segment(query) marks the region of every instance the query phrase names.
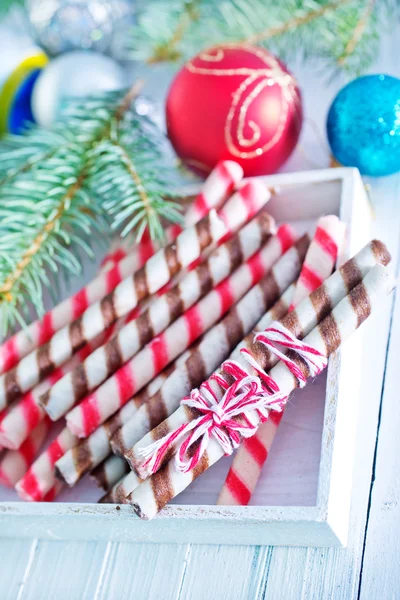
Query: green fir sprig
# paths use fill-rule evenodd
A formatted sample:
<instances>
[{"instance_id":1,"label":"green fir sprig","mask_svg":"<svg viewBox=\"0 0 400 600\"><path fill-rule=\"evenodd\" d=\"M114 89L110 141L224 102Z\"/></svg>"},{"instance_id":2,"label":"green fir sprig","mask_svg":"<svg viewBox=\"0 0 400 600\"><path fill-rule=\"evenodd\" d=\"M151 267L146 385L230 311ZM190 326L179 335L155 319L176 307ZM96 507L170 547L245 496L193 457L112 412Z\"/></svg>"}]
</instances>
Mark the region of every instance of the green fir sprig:
<instances>
[{"instance_id":1,"label":"green fir sprig","mask_svg":"<svg viewBox=\"0 0 400 600\"><path fill-rule=\"evenodd\" d=\"M243 42L265 46L284 60L289 62L299 58L316 59L330 72L340 69L355 75L362 73L369 67L376 54L380 37L390 23L394 23L398 17L398 0L325 0L286 0L277 2L273 0L189 0L153 0L139 7L137 23L130 41L132 55L151 64L166 61L179 63L190 58L203 49L224 42Z\"/></svg>"},{"instance_id":2,"label":"green fir sprig","mask_svg":"<svg viewBox=\"0 0 400 600\"><path fill-rule=\"evenodd\" d=\"M168 177L172 167L166 163L160 140L162 137L154 125L136 112L132 101L138 90L134 87L128 94L114 92L79 101L71 101L63 115L50 131L33 125L23 136L7 136L0 145L0 323L3 336L18 323L24 325L32 305L39 316L44 310L43 294L45 289L53 291L60 275L69 276L81 272L81 254L93 255L93 243L109 236L110 228L119 231L124 235L130 233L139 238L147 226L152 237L163 238L162 220L180 221L179 207L172 199L174 193Z\"/></svg>"}]
</instances>

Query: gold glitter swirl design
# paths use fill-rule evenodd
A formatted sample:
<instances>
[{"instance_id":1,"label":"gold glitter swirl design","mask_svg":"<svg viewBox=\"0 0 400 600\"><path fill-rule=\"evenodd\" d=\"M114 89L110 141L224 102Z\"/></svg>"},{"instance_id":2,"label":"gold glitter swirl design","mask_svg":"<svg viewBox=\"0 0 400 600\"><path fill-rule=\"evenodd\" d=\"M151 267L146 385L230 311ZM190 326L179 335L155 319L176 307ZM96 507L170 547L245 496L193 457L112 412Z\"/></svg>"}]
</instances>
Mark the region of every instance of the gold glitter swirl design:
<instances>
[{"instance_id":1,"label":"gold glitter swirl design","mask_svg":"<svg viewBox=\"0 0 400 600\"><path fill-rule=\"evenodd\" d=\"M296 90L296 81L291 75L284 71L276 59L261 48L257 48L244 44L226 44L223 48L232 49L239 49L255 55L265 64L265 68L251 68L247 67L233 68L219 68L199 67L190 62L186 63L186 69L195 74L227 77L238 76L246 77L234 93L225 123L224 131L225 141L228 149L232 155L245 159L249 159L257 157L272 149L281 139L288 120L290 110L293 105L297 111L300 111L300 100ZM269 141L253 150L248 149L261 141L261 131L259 125L247 117L250 106L264 89L275 84L280 86L282 93L282 108L275 133ZM200 54L199 58L204 62L215 63L221 62L225 56L224 49L217 46ZM250 136L245 135L245 129L252 131ZM260 80L250 92L248 89ZM237 119L236 131L234 129L234 123Z\"/></svg>"}]
</instances>

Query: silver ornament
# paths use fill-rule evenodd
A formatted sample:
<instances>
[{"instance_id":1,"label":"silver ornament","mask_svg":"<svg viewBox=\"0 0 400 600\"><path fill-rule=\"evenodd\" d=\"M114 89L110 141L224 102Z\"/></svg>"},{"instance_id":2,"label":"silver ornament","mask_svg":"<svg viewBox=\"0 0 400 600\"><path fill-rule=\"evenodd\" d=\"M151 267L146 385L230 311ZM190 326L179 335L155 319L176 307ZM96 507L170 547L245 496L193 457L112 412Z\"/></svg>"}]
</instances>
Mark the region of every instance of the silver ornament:
<instances>
[{"instance_id":1,"label":"silver ornament","mask_svg":"<svg viewBox=\"0 0 400 600\"><path fill-rule=\"evenodd\" d=\"M124 69L112 58L93 51L79 51L75 50L54 58L40 74L34 86L31 102L32 111L36 122L45 127L50 127L61 112L63 107L70 97L82 97L101 92L122 89L128 86L128 82Z\"/></svg>"},{"instance_id":2,"label":"silver ornament","mask_svg":"<svg viewBox=\"0 0 400 600\"><path fill-rule=\"evenodd\" d=\"M66 51L77 49L90 49L102 52L114 53L114 45L119 43L119 38L128 33L128 29L133 21L133 0L26 0L26 9L31 28L36 39L50 55L56 55Z\"/></svg>"}]
</instances>

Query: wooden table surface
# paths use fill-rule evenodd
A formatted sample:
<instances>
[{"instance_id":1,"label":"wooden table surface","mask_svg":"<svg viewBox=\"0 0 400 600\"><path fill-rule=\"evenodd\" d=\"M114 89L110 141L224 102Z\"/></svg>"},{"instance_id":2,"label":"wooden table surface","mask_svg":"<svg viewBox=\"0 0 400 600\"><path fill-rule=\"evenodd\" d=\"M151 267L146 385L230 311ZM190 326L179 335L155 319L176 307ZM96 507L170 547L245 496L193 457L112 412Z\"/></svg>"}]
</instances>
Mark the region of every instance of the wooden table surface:
<instances>
[{"instance_id":1,"label":"wooden table surface","mask_svg":"<svg viewBox=\"0 0 400 600\"><path fill-rule=\"evenodd\" d=\"M117 543L0 540L0 600L82 600L87 599L184 600L253 600L258 599L279 600L316 599L353 600L400 599L400 397L398 379L400 364L400 292L393 295L391 328L386 347L386 365L381 391L381 401L375 414L363 414L360 426L375 442L367 451L358 443L349 542L347 549L294 548L259 546L254 547L238 546L164 545ZM326 111L341 82L336 79L327 86L311 66L303 67L297 72L304 94L306 119L303 136L299 148L285 170L293 170L325 167L329 161L324 139L324 126ZM393 255L393 266L399 277L400 209L400 175L371 181L371 200L375 210L374 235L386 241ZM372 72L383 72L400 77L400 41L393 35L385 39L379 59Z\"/></svg>"}]
</instances>

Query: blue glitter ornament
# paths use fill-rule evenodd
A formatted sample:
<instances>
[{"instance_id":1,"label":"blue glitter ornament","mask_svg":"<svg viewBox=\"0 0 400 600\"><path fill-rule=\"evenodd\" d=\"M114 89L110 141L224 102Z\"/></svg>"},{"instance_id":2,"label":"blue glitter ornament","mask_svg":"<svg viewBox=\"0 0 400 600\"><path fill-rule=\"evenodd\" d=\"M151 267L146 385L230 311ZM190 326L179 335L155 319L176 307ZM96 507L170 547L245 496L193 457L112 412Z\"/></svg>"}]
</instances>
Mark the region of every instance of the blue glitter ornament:
<instances>
[{"instance_id":1,"label":"blue glitter ornament","mask_svg":"<svg viewBox=\"0 0 400 600\"><path fill-rule=\"evenodd\" d=\"M385 75L370 75L356 79L344 87L335 98L329 111L327 122L327 133L332 152L337 161L343 165L358 167L362 174L374 176L388 175L400 171L400 79Z\"/></svg>"}]
</instances>

